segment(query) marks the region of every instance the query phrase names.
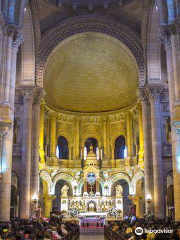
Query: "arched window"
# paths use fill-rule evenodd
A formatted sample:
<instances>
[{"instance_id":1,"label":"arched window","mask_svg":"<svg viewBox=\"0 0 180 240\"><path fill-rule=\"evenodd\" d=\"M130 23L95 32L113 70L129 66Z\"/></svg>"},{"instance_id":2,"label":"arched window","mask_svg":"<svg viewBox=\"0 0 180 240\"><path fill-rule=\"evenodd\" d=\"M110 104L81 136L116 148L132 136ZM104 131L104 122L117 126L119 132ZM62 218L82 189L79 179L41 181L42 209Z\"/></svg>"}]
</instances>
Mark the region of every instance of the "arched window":
<instances>
[{"instance_id":1,"label":"arched window","mask_svg":"<svg viewBox=\"0 0 180 240\"><path fill-rule=\"evenodd\" d=\"M88 154L90 150L90 146L92 145L93 147L93 151L96 155L97 154L98 142L95 138L88 138L85 142L85 146L87 149L87 154Z\"/></svg>"},{"instance_id":2,"label":"arched window","mask_svg":"<svg viewBox=\"0 0 180 240\"><path fill-rule=\"evenodd\" d=\"M58 144L56 150L56 156L60 159L68 159L69 157L69 153L68 142L66 138L62 136L61 135L58 139Z\"/></svg>"},{"instance_id":3,"label":"arched window","mask_svg":"<svg viewBox=\"0 0 180 240\"><path fill-rule=\"evenodd\" d=\"M122 135L118 137L115 142L115 159L124 159L126 156L126 151L125 140L124 135L123 137Z\"/></svg>"}]
</instances>

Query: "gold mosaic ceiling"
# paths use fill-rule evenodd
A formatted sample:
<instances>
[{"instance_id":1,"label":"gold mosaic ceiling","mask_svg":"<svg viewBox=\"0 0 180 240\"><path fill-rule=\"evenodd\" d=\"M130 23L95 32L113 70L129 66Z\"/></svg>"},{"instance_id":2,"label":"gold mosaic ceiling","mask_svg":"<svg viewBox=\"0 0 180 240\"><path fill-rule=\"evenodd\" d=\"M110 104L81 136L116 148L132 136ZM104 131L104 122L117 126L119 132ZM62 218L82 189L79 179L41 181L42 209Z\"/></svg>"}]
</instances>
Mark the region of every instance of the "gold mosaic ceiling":
<instances>
[{"instance_id":1,"label":"gold mosaic ceiling","mask_svg":"<svg viewBox=\"0 0 180 240\"><path fill-rule=\"evenodd\" d=\"M44 72L44 85L46 93L46 99L47 104L60 110L64 110L74 112L92 113L113 111L122 109L131 105L136 101L136 92L138 85L138 70L136 62L128 48L116 39L107 35L99 33L85 33L81 34L78 34L65 40L56 47L48 58Z\"/></svg>"}]
</instances>

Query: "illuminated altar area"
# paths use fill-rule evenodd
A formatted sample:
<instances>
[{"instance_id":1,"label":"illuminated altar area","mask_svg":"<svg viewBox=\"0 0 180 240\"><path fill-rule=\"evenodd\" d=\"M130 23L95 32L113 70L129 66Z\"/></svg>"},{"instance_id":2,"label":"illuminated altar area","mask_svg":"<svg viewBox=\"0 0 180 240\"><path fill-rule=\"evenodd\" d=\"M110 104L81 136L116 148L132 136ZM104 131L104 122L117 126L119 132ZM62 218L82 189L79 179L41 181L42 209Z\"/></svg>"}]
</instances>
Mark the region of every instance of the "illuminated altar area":
<instances>
[{"instance_id":1,"label":"illuminated altar area","mask_svg":"<svg viewBox=\"0 0 180 240\"><path fill-rule=\"evenodd\" d=\"M104 189L104 193L100 192L100 179L103 172L100 172L99 162L97 159L97 157L93 151L93 147L91 144L90 150L85 161L85 164L83 172L83 182L84 187L83 192L81 197L77 192L76 196L70 197L68 195L69 186L64 185L61 190L61 202L60 209L66 211L76 208L81 212L85 212L84 216L87 216L88 212L105 212L114 207L118 210L121 216L123 216L123 190L120 184L116 186L116 195L112 197L109 194L109 190L108 183ZM77 190L79 187L77 185Z\"/></svg>"}]
</instances>

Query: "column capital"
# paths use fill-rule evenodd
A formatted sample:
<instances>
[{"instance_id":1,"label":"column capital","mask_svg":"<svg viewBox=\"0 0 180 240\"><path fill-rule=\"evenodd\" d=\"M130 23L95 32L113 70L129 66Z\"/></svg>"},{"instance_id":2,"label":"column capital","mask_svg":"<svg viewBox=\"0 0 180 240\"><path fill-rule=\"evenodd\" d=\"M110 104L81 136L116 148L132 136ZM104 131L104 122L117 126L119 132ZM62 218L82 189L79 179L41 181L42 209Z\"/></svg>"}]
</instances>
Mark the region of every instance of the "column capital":
<instances>
[{"instance_id":1,"label":"column capital","mask_svg":"<svg viewBox=\"0 0 180 240\"><path fill-rule=\"evenodd\" d=\"M11 128L12 127L12 123L10 122L6 123L4 122L0 122L0 138L3 138Z\"/></svg>"},{"instance_id":2,"label":"column capital","mask_svg":"<svg viewBox=\"0 0 180 240\"><path fill-rule=\"evenodd\" d=\"M13 36L15 32L16 29L15 26L11 25L6 25L4 28L4 36L11 37L13 38Z\"/></svg>"},{"instance_id":3,"label":"column capital","mask_svg":"<svg viewBox=\"0 0 180 240\"><path fill-rule=\"evenodd\" d=\"M40 87L37 87L36 92L35 90L34 104L40 104L43 99L44 99L45 95L46 94L44 89ZM45 107L45 103L44 105L40 105L44 107Z\"/></svg>"},{"instance_id":4,"label":"column capital","mask_svg":"<svg viewBox=\"0 0 180 240\"><path fill-rule=\"evenodd\" d=\"M136 94L137 94L138 98L139 98L140 102L148 102L148 96L146 90L146 88L144 87L139 87L139 88Z\"/></svg>"},{"instance_id":5,"label":"column capital","mask_svg":"<svg viewBox=\"0 0 180 240\"><path fill-rule=\"evenodd\" d=\"M28 101L33 101L35 95L36 89L34 86L22 86L24 87L20 87L20 94L23 101L23 102Z\"/></svg>"},{"instance_id":6,"label":"column capital","mask_svg":"<svg viewBox=\"0 0 180 240\"><path fill-rule=\"evenodd\" d=\"M50 117L52 118L56 118L57 117L57 113L53 111L50 111Z\"/></svg>"},{"instance_id":7,"label":"column capital","mask_svg":"<svg viewBox=\"0 0 180 240\"><path fill-rule=\"evenodd\" d=\"M163 87L161 86L147 86L146 91L147 89L147 93L148 95L150 100L158 100L158 102L161 98L163 93Z\"/></svg>"},{"instance_id":8,"label":"column capital","mask_svg":"<svg viewBox=\"0 0 180 240\"><path fill-rule=\"evenodd\" d=\"M165 49L168 49L166 48L171 47L171 36L174 31L172 27L172 29L165 27L167 28L161 28L160 30L159 37L159 41L164 45Z\"/></svg>"},{"instance_id":9,"label":"column capital","mask_svg":"<svg viewBox=\"0 0 180 240\"><path fill-rule=\"evenodd\" d=\"M81 117L76 117L75 120L76 122L80 122L81 121Z\"/></svg>"},{"instance_id":10,"label":"column capital","mask_svg":"<svg viewBox=\"0 0 180 240\"><path fill-rule=\"evenodd\" d=\"M13 47L18 49L21 44L23 43L24 39L22 33L19 31L15 31L13 37L12 47Z\"/></svg>"}]
</instances>

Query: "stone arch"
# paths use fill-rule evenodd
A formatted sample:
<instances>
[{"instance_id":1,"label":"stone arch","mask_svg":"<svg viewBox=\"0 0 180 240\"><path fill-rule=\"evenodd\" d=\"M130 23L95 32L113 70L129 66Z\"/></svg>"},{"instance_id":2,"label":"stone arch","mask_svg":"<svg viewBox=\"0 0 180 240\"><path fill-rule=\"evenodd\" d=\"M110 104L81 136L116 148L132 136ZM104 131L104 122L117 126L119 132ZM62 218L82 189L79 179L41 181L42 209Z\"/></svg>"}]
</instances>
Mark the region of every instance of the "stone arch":
<instances>
[{"instance_id":1,"label":"stone arch","mask_svg":"<svg viewBox=\"0 0 180 240\"><path fill-rule=\"evenodd\" d=\"M68 142L68 146L71 147L73 146L73 140L71 136L67 133L59 131L58 130L56 137L56 142L57 142L59 137L61 136L66 138Z\"/></svg>"},{"instance_id":2,"label":"stone arch","mask_svg":"<svg viewBox=\"0 0 180 240\"><path fill-rule=\"evenodd\" d=\"M112 176L108 181L109 185L109 192L111 193L113 185L118 181L118 180L123 179L128 183L129 189L130 194L133 192L131 188L131 179L126 173L120 172L122 173L117 173Z\"/></svg>"},{"instance_id":3,"label":"stone arch","mask_svg":"<svg viewBox=\"0 0 180 240\"><path fill-rule=\"evenodd\" d=\"M87 134L82 137L81 141L81 145L84 146L85 142L88 138L93 138L97 140L98 142L98 146L102 146L102 139L97 135L99 134L93 133L91 134Z\"/></svg>"},{"instance_id":4,"label":"stone arch","mask_svg":"<svg viewBox=\"0 0 180 240\"><path fill-rule=\"evenodd\" d=\"M67 182L68 182L69 186L73 189L72 190L74 196L75 192L74 186L77 186L77 182L70 174L64 173L59 173L53 178L52 189L52 190L54 194L56 184L59 180L63 180Z\"/></svg>"},{"instance_id":5,"label":"stone arch","mask_svg":"<svg viewBox=\"0 0 180 240\"><path fill-rule=\"evenodd\" d=\"M84 182L84 178L82 177L78 182L78 190L80 194L81 196L82 194L82 189ZM100 176L99 178L99 182L101 186L102 190L103 193L104 185L104 181Z\"/></svg>"},{"instance_id":6,"label":"stone arch","mask_svg":"<svg viewBox=\"0 0 180 240\"><path fill-rule=\"evenodd\" d=\"M133 189L133 194L136 194L136 187L137 183L140 179L144 179L144 172L142 170L138 170L140 171L136 172L132 179L131 186L132 191Z\"/></svg>"},{"instance_id":7,"label":"stone arch","mask_svg":"<svg viewBox=\"0 0 180 240\"><path fill-rule=\"evenodd\" d=\"M125 139L126 144L127 142L127 137L125 133L126 132L121 131L119 131L115 133L111 138L110 143L110 145L113 149L115 146L115 142L118 137L122 135Z\"/></svg>"},{"instance_id":8,"label":"stone arch","mask_svg":"<svg viewBox=\"0 0 180 240\"><path fill-rule=\"evenodd\" d=\"M48 189L48 194L53 194L52 189L52 185L53 185L51 177L48 172L47 172L44 170L43 169L40 173L40 178L41 178L47 183Z\"/></svg>"},{"instance_id":9,"label":"stone arch","mask_svg":"<svg viewBox=\"0 0 180 240\"><path fill-rule=\"evenodd\" d=\"M140 38L136 34L131 31L129 31L127 26L121 24L110 17L109 18L95 14L90 15L81 17L74 17L68 20L62 22L49 31L43 36L42 41L40 47L40 52L39 56L37 76L37 80L39 84L43 85L43 72L44 66L48 57L55 47L61 42L69 37L79 33L88 32L96 32L103 33L116 38L126 45L130 50L134 56L138 64L139 68L139 73L140 85L144 85L145 81L144 72L143 51Z\"/></svg>"}]
</instances>

